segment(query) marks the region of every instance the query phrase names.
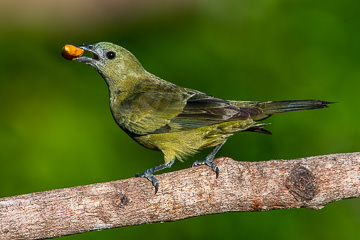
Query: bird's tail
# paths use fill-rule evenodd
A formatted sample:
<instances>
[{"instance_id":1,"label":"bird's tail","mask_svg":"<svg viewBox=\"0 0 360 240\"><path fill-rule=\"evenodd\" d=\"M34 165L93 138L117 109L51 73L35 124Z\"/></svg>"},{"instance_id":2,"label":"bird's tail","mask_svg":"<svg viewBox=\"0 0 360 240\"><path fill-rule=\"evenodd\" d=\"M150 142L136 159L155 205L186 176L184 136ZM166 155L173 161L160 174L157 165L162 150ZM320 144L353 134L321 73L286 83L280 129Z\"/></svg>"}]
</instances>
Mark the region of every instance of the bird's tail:
<instances>
[{"instance_id":1,"label":"bird's tail","mask_svg":"<svg viewBox=\"0 0 360 240\"><path fill-rule=\"evenodd\" d=\"M234 105L241 107L257 107L263 110L263 113L258 115L259 116L254 116L254 120L259 121L271 116L271 115L281 113L294 111L307 110L317 109L329 107L327 106L333 102L331 102L320 100L290 100L288 101L278 101L256 102L233 102Z\"/></svg>"},{"instance_id":2,"label":"bird's tail","mask_svg":"<svg viewBox=\"0 0 360 240\"><path fill-rule=\"evenodd\" d=\"M308 110L324 108L328 107L328 106L331 102L324 101L320 100L291 100L289 101L278 101L262 102L259 107L263 109L264 114L270 115L280 113L294 111L304 110Z\"/></svg>"},{"instance_id":3,"label":"bird's tail","mask_svg":"<svg viewBox=\"0 0 360 240\"><path fill-rule=\"evenodd\" d=\"M293 111L308 110L324 108L328 107L328 104L331 104L333 102L329 102L320 100L290 100L288 101L274 101L262 102L240 101L231 101L235 106L249 108L258 108L262 109L262 113L253 116L252 118L256 121L260 121L265 119L269 117L274 114L289 112ZM250 131L268 134L271 134L271 132L263 128L268 124L262 124L260 123L248 129L245 131Z\"/></svg>"}]
</instances>

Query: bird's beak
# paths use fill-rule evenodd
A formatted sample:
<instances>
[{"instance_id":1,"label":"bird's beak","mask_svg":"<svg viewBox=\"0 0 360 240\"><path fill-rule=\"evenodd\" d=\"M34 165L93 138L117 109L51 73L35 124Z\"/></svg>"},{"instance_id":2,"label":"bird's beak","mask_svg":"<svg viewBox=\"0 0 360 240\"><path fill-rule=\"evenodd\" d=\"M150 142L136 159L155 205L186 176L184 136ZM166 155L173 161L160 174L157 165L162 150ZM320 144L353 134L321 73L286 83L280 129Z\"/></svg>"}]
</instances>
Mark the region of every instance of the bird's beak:
<instances>
[{"instance_id":1,"label":"bird's beak","mask_svg":"<svg viewBox=\"0 0 360 240\"><path fill-rule=\"evenodd\" d=\"M86 52L90 52L93 56L94 57L90 57L84 56L76 57L74 60L78 62L89 63L99 60L99 56L96 52L94 45L82 45L77 47L80 48L84 50Z\"/></svg>"}]
</instances>

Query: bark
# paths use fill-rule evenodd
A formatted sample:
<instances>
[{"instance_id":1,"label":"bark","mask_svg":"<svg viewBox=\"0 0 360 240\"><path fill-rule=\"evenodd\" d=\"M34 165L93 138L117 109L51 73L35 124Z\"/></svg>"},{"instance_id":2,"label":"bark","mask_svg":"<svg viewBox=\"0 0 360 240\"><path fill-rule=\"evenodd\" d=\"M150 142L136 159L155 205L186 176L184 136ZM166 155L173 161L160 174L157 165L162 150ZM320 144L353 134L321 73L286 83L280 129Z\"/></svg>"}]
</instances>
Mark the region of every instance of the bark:
<instances>
[{"instance_id":1,"label":"bark","mask_svg":"<svg viewBox=\"0 0 360 240\"><path fill-rule=\"evenodd\" d=\"M173 221L196 216L234 211L263 211L277 209L306 207L304 208L320 209L328 203L343 199L359 197L360 191L360 152L356 153L335 154L288 160L276 160L257 162L240 162L227 158L219 158L213 161L218 165L220 172L219 178L215 178L215 174L208 166L203 166L157 175L160 184L158 193L154 194L154 188L148 180L143 178L133 178L122 180L28 194L0 199L0 239L37 239L50 238L96 230L158 222Z\"/></svg>"}]
</instances>

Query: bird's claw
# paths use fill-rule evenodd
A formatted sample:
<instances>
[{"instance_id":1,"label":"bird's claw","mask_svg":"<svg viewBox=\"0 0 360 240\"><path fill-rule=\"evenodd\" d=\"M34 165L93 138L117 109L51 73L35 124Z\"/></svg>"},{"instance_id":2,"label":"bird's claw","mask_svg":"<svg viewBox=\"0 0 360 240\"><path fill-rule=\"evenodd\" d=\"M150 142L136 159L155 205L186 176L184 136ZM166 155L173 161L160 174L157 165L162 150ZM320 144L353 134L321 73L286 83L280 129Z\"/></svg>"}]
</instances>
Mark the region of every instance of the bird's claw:
<instances>
[{"instance_id":1,"label":"bird's claw","mask_svg":"<svg viewBox=\"0 0 360 240\"><path fill-rule=\"evenodd\" d=\"M200 165L206 165L212 168L213 170L216 174L216 178L218 178L219 174L219 169L217 165L215 163L208 159L204 159L206 160L198 160L194 162L192 162L194 163L190 166L193 167Z\"/></svg>"},{"instance_id":2,"label":"bird's claw","mask_svg":"<svg viewBox=\"0 0 360 240\"><path fill-rule=\"evenodd\" d=\"M168 162L169 163L159 165L152 168L148 169L141 174L136 173L136 177L144 177L151 181L153 186L154 186L155 190L155 195L158 191L159 184L158 181L153 174L154 172L162 170L166 168L170 168L175 161L175 159L172 160Z\"/></svg>"},{"instance_id":3,"label":"bird's claw","mask_svg":"<svg viewBox=\"0 0 360 240\"><path fill-rule=\"evenodd\" d=\"M158 181L153 174L153 173L146 171L145 172L141 174L137 173L136 172L136 177L142 177L147 178L150 182L151 180L153 187L154 185L155 191L155 195L158 191L159 185Z\"/></svg>"}]
</instances>

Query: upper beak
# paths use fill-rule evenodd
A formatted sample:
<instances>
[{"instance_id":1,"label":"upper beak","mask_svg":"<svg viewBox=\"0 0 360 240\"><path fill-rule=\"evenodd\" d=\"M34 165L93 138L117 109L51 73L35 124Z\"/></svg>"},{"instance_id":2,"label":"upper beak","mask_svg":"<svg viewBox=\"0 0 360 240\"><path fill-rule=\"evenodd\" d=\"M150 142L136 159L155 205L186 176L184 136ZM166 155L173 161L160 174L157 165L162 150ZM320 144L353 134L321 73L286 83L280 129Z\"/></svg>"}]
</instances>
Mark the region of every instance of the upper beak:
<instances>
[{"instance_id":1,"label":"upper beak","mask_svg":"<svg viewBox=\"0 0 360 240\"><path fill-rule=\"evenodd\" d=\"M85 56L76 57L74 60L80 62L89 63L94 61L95 60L99 60L99 56L96 52L95 46L93 45L81 45L77 47L80 48L84 50L85 51L90 52L93 56L93 58Z\"/></svg>"}]
</instances>

